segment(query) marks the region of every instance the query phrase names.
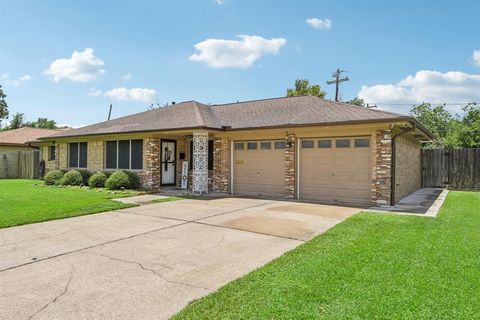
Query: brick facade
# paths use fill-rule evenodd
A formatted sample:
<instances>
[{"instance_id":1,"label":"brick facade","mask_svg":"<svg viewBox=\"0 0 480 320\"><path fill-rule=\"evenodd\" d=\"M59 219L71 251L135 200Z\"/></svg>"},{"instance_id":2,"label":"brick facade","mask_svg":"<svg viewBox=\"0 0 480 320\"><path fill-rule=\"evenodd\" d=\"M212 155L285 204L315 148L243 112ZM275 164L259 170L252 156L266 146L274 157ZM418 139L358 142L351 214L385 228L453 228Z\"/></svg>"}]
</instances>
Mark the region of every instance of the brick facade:
<instances>
[{"instance_id":1,"label":"brick facade","mask_svg":"<svg viewBox=\"0 0 480 320\"><path fill-rule=\"evenodd\" d=\"M285 137L285 199L292 199L296 198L296 164L295 149L296 151L295 135L287 133Z\"/></svg>"},{"instance_id":2,"label":"brick facade","mask_svg":"<svg viewBox=\"0 0 480 320\"><path fill-rule=\"evenodd\" d=\"M373 155L372 156L373 160L372 177L372 201L374 205L385 206L390 205L391 187L391 176L392 154L392 147L391 142L392 134L390 130L379 130L374 133L372 141L373 141L372 148Z\"/></svg>"},{"instance_id":3,"label":"brick facade","mask_svg":"<svg viewBox=\"0 0 480 320\"><path fill-rule=\"evenodd\" d=\"M214 192L229 193L230 165L230 144L228 139L222 138L214 141L214 148L213 155L214 159L213 164L213 179L212 188Z\"/></svg>"},{"instance_id":4,"label":"brick facade","mask_svg":"<svg viewBox=\"0 0 480 320\"><path fill-rule=\"evenodd\" d=\"M422 172L421 163L421 146L419 142L411 140L403 136L400 136L395 143L395 201L398 201L409 194L415 191L421 187Z\"/></svg>"}]
</instances>

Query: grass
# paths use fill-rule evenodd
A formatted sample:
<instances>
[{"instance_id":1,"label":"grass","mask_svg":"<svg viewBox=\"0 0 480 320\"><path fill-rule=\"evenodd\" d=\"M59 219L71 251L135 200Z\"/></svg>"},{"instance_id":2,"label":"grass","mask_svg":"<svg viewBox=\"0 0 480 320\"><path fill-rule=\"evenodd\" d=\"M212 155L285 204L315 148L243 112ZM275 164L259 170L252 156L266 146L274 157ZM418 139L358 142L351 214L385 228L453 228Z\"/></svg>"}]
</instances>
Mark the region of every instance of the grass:
<instances>
[{"instance_id":1,"label":"grass","mask_svg":"<svg viewBox=\"0 0 480 320\"><path fill-rule=\"evenodd\" d=\"M3 179L0 182L0 228L8 227L56 219L78 216L134 206L114 201L110 199L121 197L136 195L137 192L130 190L120 191L114 192L103 189L99 189L55 187L48 187L44 186L42 181L36 180L25 180L17 179L13 180Z\"/></svg>"},{"instance_id":2,"label":"grass","mask_svg":"<svg viewBox=\"0 0 480 320\"><path fill-rule=\"evenodd\" d=\"M451 191L437 219L389 214L363 213L354 216L322 235L287 253L263 267L227 285L216 292L191 304L173 318L176 319L480 319L480 193Z\"/></svg>"}]
</instances>

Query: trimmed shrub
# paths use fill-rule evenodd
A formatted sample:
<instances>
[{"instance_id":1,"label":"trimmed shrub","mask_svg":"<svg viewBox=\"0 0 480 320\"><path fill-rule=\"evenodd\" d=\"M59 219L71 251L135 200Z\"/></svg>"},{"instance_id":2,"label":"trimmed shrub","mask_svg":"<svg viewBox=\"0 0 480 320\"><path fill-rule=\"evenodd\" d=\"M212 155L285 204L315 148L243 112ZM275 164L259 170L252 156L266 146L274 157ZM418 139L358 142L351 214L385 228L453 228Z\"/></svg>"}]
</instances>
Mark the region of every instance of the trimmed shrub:
<instances>
[{"instance_id":1,"label":"trimmed shrub","mask_svg":"<svg viewBox=\"0 0 480 320\"><path fill-rule=\"evenodd\" d=\"M92 175L93 174L89 171L84 169L78 169L80 170L76 170L81 174L83 181L83 185L88 186L89 184L89 179Z\"/></svg>"},{"instance_id":2,"label":"trimmed shrub","mask_svg":"<svg viewBox=\"0 0 480 320\"><path fill-rule=\"evenodd\" d=\"M90 177L88 181L88 185L93 188L101 188L105 186L105 183L107 179L107 176L102 172L97 172Z\"/></svg>"},{"instance_id":3,"label":"trimmed shrub","mask_svg":"<svg viewBox=\"0 0 480 320\"><path fill-rule=\"evenodd\" d=\"M64 186L68 185L73 186L79 186L83 184L83 178L80 172L76 170L71 170L64 174L63 178L60 180L60 184Z\"/></svg>"},{"instance_id":4,"label":"trimmed shrub","mask_svg":"<svg viewBox=\"0 0 480 320\"><path fill-rule=\"evenodd\" d=\"M125 170L122 171L126 174L127 174L128 177L130 182L129 189L135 189L139 188L140 184L140 180L137 174L131 171Z\"/></svg>"},{"instance_id":5,"label":"trimmed shrub","mask_svg":"<svg viewBox=\"0 0 480 320\"><path fill-rule=\"evenodd\" d=\"M116 190L124 188L124 189L128 189L130 186L130 181L128 176L125 172L121 171L115 171L115 172L111 174L111 176L107 179L105 183L105 187L111 190Z\"/></svg>"},{"instance_id":6,"label":"trimmed shrub","mask_svg":"<svg viewBox=\"0 0 480 320\"><path fill-rule=\"evenodd\" d=\"M64 174L65 173L61 170L51 170L43 177L45 185L58 185L60 184L60 180L63 178Z\"/></svg>"}]
</instances>

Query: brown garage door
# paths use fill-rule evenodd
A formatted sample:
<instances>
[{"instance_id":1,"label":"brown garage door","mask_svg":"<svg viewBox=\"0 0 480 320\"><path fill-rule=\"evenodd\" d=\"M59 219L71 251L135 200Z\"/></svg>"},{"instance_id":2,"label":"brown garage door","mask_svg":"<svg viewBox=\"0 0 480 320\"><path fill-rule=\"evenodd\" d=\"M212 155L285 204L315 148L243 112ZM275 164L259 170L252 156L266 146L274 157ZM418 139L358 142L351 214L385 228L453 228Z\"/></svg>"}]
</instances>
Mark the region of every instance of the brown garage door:
<instances>
[{"instance_id":1,"label":"brown garage door","mask_svg":"<svg viewBox=\"0 0 480 320\"><path fill-rule=\"evenodd\" d=\"M283 141L273 141L256 141L234 142L233 183L233 188L234 194L252 196L279 197L284 197L284 182L285 161L284 150L285 146Z\"/></svg>"},{"instance_id":2,"label":"brown garage door","mask_svg":"<svg viewBox=\"0 0 480 320\"><path fill-rule=\"evenodd\" d=\"M307 139L301 140L300 147L300 175L299 190L301 199L324 201L332 201L342 203L348 203L369 204L371 200L371 160L370 137L360 137L350 138L338 137L340 138L316 139Z\"/></svg>"}]
</instances>

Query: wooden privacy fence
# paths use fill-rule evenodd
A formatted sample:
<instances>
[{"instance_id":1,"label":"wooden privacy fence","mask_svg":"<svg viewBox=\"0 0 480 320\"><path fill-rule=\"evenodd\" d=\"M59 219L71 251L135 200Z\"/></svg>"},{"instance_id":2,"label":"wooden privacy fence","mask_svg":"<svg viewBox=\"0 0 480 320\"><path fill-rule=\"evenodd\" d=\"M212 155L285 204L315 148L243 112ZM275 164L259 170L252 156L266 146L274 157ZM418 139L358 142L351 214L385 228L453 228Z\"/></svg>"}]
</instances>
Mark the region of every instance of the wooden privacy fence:
<instances>
[{"instance_id":1,"label":"wooden privacy fence","mask_svg":"<svg viewBox=\"0 0 480 320\"><path fill-rule=\"evenodd\" d=\"M39 164L39 151L36 150L32 151L16 151L0 152L0 179L11 178L16 178L31 179L38 178Z\"/></svg>"},{"instance_id":2,"label":"wooden privacy fence","mask_svg":"<svg viewBox=\"0 0 480 320\"><path fill-rule=\"evenodd\" d=\"M469 149L425 149L422 151L423 173L423 187L447 187L451 189L480 189L480 148L473 148Z\"/></svg>"}]
</instances>

